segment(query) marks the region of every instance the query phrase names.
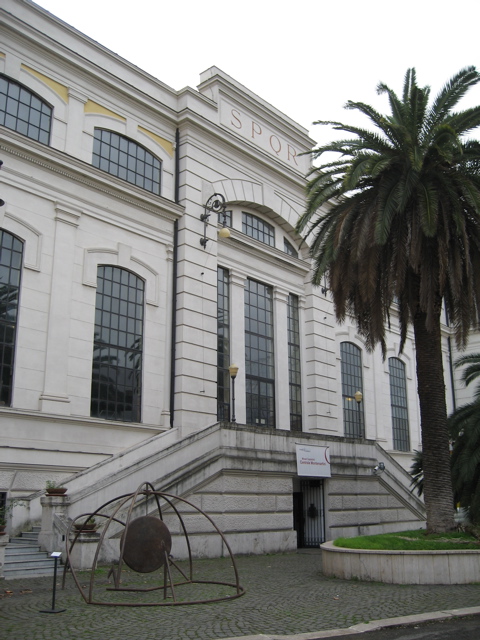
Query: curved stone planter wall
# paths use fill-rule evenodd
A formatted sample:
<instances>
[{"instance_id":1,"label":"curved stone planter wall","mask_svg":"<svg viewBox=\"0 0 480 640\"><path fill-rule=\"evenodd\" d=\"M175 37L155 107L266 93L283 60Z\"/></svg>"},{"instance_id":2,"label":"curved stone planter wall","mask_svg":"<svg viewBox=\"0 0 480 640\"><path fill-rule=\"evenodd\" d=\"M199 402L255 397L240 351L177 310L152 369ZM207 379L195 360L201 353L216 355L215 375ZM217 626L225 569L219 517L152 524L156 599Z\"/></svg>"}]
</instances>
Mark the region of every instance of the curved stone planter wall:
<instances>
[{"instance_id":1,"label":"curved stone planter wall","mask_svg":"<svg viewBox=\"0 0 480 640\"><path fill-rule=\"evenodd\" d=\"M397 584L465 584L480 582L480 550L438 551L385 551L349 549L334 546L332 541L321 545L323 572L326 576L347 579L356 579Z\"/></svg>"}]
</instances>

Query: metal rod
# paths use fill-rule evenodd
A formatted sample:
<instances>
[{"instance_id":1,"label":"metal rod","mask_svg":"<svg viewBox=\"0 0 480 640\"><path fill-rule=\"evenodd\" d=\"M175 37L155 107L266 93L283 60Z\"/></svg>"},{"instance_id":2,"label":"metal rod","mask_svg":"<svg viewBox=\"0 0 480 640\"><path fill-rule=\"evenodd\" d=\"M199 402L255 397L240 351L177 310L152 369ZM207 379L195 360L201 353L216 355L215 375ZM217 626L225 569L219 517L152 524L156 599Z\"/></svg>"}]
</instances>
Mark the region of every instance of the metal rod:
<instances>
[{"instance_id":1,"label":"metal rod","mask_svg":"<svg viewBox=\"0 0 480 640\"><path fill-rule=\"evenodd\" d=\"M66 609L61 609L55 610L56 591L57 569L58 555L51 554L54 556L54 569L53 580L52 601L52 605L51 610L41 610L40 613L58 613L66 611Z\"/></svg>"},{"instance_id":2,"label":"metal rod","mask_svg":"<svg viewBox=\"0 0 480 640\"><path fill-rule=\"evenodd\" d=\"M235 409L235 377L232 377L232 411L231 422L234 423L236 422Z\"/></svg>"}]
</instances>

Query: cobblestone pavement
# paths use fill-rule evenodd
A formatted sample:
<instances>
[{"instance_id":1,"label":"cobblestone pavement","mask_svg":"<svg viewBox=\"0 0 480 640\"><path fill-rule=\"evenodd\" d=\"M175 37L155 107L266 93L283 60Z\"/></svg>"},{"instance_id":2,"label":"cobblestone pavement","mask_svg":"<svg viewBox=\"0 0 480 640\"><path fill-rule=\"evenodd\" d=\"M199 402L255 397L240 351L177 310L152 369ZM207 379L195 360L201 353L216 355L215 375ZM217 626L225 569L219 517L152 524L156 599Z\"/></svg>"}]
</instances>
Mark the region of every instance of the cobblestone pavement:
<instances>
[{"instance_id":1,"label":"cobblestone pavement","mask_svg":"<svg viewBox=\"0 0 480 640\"><path fill-rule=\"evenodd\" d=\"M88 639L123 640L130 638L137 640L208 640L265 634L269 636L309 633L330 629L343 629L369 621L444 610L480 606L480 584L447 586L392 585L326 578L321 574L321 553L288 553L290 554L236 557L241 584L246 588L246 595L234 600L203 605L156 607L111 607L86 605L69 573L65 590L61 589L61 577L58 581L56 609L67 609L62 613L47 615L39 611L51 609L53 578L16 579L0 582L0 637L10 640L69 640ZM231 560L226 559L194 561L198 578L234 582ZM158 585L162 574L134 574L128 570L122 574L122 587L134 582L144 587ZM188 586L193 590L183 597L196 600L232 591L228 588L208 585ZM102 568L96 572L95 599L114 599L118 595L108 591L108 569ZM142 597L131 591L121 595L132 602ZM89 585L89 574L82 573L80 579L82 585ZM146 600L159 597L156 591L144 596Z\"/></svg>"}]
</instances>

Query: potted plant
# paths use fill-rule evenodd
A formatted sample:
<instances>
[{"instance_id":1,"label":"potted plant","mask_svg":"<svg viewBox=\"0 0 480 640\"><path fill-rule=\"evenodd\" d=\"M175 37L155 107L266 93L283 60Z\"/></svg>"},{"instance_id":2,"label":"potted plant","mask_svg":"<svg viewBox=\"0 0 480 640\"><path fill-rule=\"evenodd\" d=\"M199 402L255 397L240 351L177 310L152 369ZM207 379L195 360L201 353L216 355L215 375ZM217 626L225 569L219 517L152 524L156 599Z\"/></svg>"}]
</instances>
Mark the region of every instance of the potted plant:
<instances>
[{"instance_id":1,"label":"potted plant","mask_svg":"<svg viewBox=\"0 0 480 640\"><path fill-rule=\"evenodd\" d=\"M57 484L53 481L47 481L46 484L46 494L49 495L63 495L67 492L67 488L65 487L55 485Z\"/></svg>"},{"instance_id":2,"label":"potted plant","mask_svg":"<svg viewBox=\"0 0 480 640\"><path fill-rule=\"evenodd\" d=\"M92 532L96 531L97 527L97 522L93 516L87 516L84 518L74 523L75 530L85 532Z\"/></svg>"},{"instance_id":3,"label":"potted plant","mask_svg":"<svg viewBox=\"0 0 480 640\"><path fill-rule=\"evenodd\" d=\"M8 516L11 514L15 505L20 505L25 504L23 500L14 498L16 499L10 499L0 506L0 535L5 535Z\"/></svg>"},{"instance_id":4,"label":"potted plant","mask_svg":"<svg viewBox=\"0 0 480 640\"><path fill-rule=\"evenodd\" d=\"M5 505L4 507L0 507L0 535L5 535L6 523L7 525L6 519L7 515L6 511L7 507Z\"/></svg>"}]
</instances>

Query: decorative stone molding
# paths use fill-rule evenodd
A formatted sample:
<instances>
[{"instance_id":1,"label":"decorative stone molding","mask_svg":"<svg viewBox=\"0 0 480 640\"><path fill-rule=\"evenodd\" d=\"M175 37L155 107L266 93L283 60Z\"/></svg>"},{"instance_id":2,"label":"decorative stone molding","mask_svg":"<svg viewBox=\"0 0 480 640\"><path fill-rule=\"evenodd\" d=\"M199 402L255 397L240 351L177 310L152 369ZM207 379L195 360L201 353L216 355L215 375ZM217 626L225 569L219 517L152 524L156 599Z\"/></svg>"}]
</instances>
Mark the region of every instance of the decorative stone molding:
<instances>
[{"instance_id":1,"label":"decorative stone molding","mask_svg":"<svg viewBox=\"0 0 480 640\"><path fill-rule=\"evenodd\" d=\"M155 306L159 306L159 273L154 270L149 266L131 254L131 248L119 243L116 248L95 248L85 249L84 254L83 277L82 281L84 285L96 288L97 284L97 268L99 264L107 264L122 267L130 270L144 279L146 284L145 291L145 297L146 303Z\"/></svg>"}]
</instances>

